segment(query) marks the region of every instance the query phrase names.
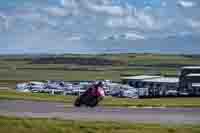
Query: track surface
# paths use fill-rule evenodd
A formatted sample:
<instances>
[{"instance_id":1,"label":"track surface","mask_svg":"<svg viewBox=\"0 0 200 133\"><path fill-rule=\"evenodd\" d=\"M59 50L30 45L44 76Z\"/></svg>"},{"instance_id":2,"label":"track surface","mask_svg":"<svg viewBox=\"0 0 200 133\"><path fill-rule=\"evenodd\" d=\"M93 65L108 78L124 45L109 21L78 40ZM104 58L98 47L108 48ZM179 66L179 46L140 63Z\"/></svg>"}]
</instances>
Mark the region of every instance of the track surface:
<instances>
[{"instance_id":1,"label":"track surface","mask_svg":"<svg viewBox=\"0 0 200 133\"><path fill-rule=\"evenodd\" d=\"M64 105L66 104L60 103L41 102L25 101L18 101L0 100L0 115L11 116L26 117L49 118L58 118L70 120L75 120L98 121L125 121L129 122L148 123L158 123L181 124L199 124L200 122L200 108L145 108L141 109L135 108L137 109L119 108L107 108L103 107L89 108L84 107L78 108L71 108Z\"/></svg>"}]
</instances>

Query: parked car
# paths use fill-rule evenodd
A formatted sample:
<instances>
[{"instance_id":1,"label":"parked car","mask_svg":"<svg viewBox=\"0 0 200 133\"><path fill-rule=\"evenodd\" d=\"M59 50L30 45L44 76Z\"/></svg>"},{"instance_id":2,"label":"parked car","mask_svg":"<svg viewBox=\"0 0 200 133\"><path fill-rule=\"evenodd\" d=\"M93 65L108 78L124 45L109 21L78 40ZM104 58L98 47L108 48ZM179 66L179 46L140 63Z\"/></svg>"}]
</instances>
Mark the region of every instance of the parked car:
<instances>
[{"instance_id":1,"label":"parked car","mask_svg":"<svg viewBox=\"0 0 200 133\"><path fill-rule=\"evenodd\" d=\"M16 86L16 90L20 90L27 89L27 83L18 83Z\"/></svg>"},{"instance_id":2,"label":"parked car","mask_svg":"<svg viewBox=\"0 0 200 133\"><path fill-rule=\"evenodd\" d=\"M56 89L60 90L64 89L65 85L66 84L62 81L55 81L51 80L47 82L46 88L49 89Z\"/></svg>"},{"instance_id":3,"label":"parked car","mask_svg":"<svg viewBox=\"0 0 200 133\"><path fill-rule=\"evenodd\" d=\"M138 96L138 90L135 88L125 85L121 85L120 88L116 88L111 91L111 96L116 97L133 98L138 98L139 94Z\"/></svg>"},{"instance_id":4,"label":"parked car","mask_svg":"<svg viewBox=\"0 0 200 133\"><path fill-rule=\"evenodd\" d=\"M136 89L133 89L129 90L124 90L122 94L122 97L131 98L138 98L138 93Z\"/></svg>"},{"instance_id":5,"label":"parked car","mask_svg":"<svg viewBox=\"0 0 200 133\"><path fill-rule=\"evenodd\" d=\"M16 86L16 90L19 92L31 92L29 88L27 87L27 83L18 83Z\"/></svg>"},{"instance_id":6,"label":"parked car","mask_svg":"<svg viewBox=\"0 0 200 133\"><path fill-rule=\"evenodd\" d=\"M189 93L187 92L179 92L179 95L182 96L189 96Z\"/></svg>"},{"instance_id":7,"label":"parked car","mask_svg":"<svg viewBox=\"0 0 200 133\"><path fill-rule=\"evenodd\" d=\"M37 82L31 81L33 82L24 83L20 83L16 85L16 90L19 91L23 92L24 91L28 92L28 90L31 91L37 91L38 89L38 91L45 88L46 84L42 82Z\"/></svg>"},{"instance_id":8,"label":"parked car","mask_svg":"<svg viewBox=\"0 0 200 133\"><path fill-rule=\"evenodd\" d=\"M169 90L168 91L167 90L165 94L167 95L165 96L178 96L178 91L176 90Z\"/></svg>"}]
</instances>

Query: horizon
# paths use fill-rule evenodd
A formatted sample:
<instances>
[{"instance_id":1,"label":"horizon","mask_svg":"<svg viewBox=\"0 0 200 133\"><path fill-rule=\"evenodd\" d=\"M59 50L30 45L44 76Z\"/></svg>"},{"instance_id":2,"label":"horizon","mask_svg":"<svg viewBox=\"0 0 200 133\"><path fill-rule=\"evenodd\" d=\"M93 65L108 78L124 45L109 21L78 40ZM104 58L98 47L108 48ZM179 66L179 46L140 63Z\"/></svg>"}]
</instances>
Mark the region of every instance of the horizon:
<instances>
[{"instance_id":1,"label":"horizon","mask_svg":"<svg viewBox=\"0 0 200 133\"><path fill-rule=\"evenodd\" d=\"M176 53L147 53L149 52L144 53L140 52L142 53L119 53L115 52L117 53L19 53L15 54L15 53L8 54L4 54L0 53L0 56L57 56L72 55L76 56L77 54L77 56L80 55L86 55L87 57L87 55L91 56L89 55L93 56L98 55L96 56L101 55L130 55L128 54L133 55L154 55L169 56L200 56L200 52L199 54L192 54Z\"/></svg>"}]
</instances>

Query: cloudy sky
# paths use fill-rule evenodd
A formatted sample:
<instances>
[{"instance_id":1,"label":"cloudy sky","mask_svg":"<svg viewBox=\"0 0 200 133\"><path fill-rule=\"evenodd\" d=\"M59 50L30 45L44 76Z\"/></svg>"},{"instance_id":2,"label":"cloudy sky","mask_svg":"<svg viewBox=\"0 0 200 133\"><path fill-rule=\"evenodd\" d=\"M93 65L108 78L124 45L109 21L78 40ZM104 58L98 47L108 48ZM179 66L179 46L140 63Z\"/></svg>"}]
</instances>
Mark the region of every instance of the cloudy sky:
<instances>
[{"instance_id":1,"label":"cloudy sky","mask_svg":"<svg viewBox=\"0 0 200 133\"><path fill-rule=\"evenodd\" d=\"M90 53L113 52L145 52L168 53L184 53L188 54L195 53L200 53L200 0L0 0L0 54L17 53Z\"/></svg>"}]
</instances>

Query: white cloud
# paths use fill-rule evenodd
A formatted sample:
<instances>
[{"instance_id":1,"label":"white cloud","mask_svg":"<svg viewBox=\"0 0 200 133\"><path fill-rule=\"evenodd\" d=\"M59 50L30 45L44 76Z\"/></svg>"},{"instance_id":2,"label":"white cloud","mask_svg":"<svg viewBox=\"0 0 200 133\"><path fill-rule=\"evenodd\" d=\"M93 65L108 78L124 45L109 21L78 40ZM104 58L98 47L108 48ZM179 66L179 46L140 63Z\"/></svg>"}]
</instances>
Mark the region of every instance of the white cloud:
<instances>
[{"instance_id":1,"label":"white cloud","mask_svg":"<svg viewBox=\"0 0 200 133\"><path fill-rule=\"evenodd\" d=\"M135 33L127 33L125 34L126 38L126 39L131 40L145 39L146 38L142 35Z\"/></svg>"},{"instance_id":2,"label":"white cloud","mask_svg":"<svg viewBox=\"0 0 200 133\"><path fill-rule=\"evenodd\" d=\"M166 7L167 6L167 2L165 1L164 1L160 4L164 7Z\"/></svg>"},{"instance_id":3,"label":"white cloud","mask_svg":"<svg viewBox=\"0 0 200 133\"><path fill-rule=\"evenodd\" d=\"M199 29L200 27L200 20L189 19L188 21L187 19L187 21L189 25L190 26L195 29Z\"/></svg>"},{"instance_id":4,"label":"white cloud","mask_svg":"<svg viewBox=\"0 0 200 133\"><path fill-rule=\"evenodd\" d=\"M112 35L108 35L103 37L103 40L118 40L122 39L131 40L141 40L146 39L146 37L138 33L130 32L126 32L128 33L123 33L117 34L117 33Z\"/></svg>"},{"instance_id":5,"label":"white cloud","mask_svg":"<svg viewBox=\"0 0 200 133\"><path fill-rule=\"evenodd\" d=\"M50 7L43 9L51 15L54 16L66 16L68 14L66 10L64 8L54 7Z\"/></svg>"},{"instance_id":6,"label":"white cloud","mask_svg":"<svg viewBox=\"0 0 200 133\"><path fill-rule=\"evenodd\" d=\"M77 7L78 2L75 0L60 0L60 2L61 6L66 7Z\"/></svg>"},{"instance_id":7,"label":"white cloud","mask_svg":"<svg viewBox=\"0 0 200 133\"><path fill-rule=\"evenodd\" d=\"M109 14L107 15L112 15L121 16L125 14L125 9L119 6L115 6L107 4L96 4L88 1L84 4L86 4L87 8L95 12L104 13Z\"/></svg>"},{"instance_id":8,"label":"white cloud","mask_svg":"<svg viewBox=\"0 0 200 133\"><path fill-rule=\"evenodd\" d=\"M8 30L9 26L9 22L8 17L3 14L0 13L0 29L7 30Z\"/></svg>"},{"instance_id":9,"label":"white cloud","mask_svg":"<svg viewBox=\"0 0 200 133\"><path fill-rule=\"evenodd\" d=\"M70 36L72 37L68 37L67 40L70 41L80 41L81 40L81 36Z\"/></svg>"},{"instance_id":10,"label":"white cloud","mask_svg":"<svg viewBox=\"0 0 200 133\"><path fill-rule=\"evenodd\" d=\"M177 4L182 7L187 8L193 7L196 6L196 3L188 0L187 1L183 0L179 0Z\"/></svg>"},{"instance_id":11,"label":"white cloud","mask_svg":"<svg viewBox=\"0 0 200 133\"><path fill-rule=\"evenodd\" d=\"M7 19L5 18L7 18L4 14L0 13L0 19L5 20Z\"/></svg>"},{"instance_id":12,"label":"white cloud","mask_svg":"<svg viewBox=\"0 0 200 133\"><path fill-rule=\"evenodd\" d=\"M66 4L65 0L60 0L60 4L63 6L67 5Z\"/></svg>"},{"instance_id":13,"label":"white cloud","mask_svg":"<svg viewBox=\"0 0 200 133\"><path fill-rule=\"evenodd\" d=\"M146 13L142 12L138 12L136 15L137 19L138 19L138 23L140 23L145 26L147 27L145 28L153 29L157 28L158 25L155 25L156 23L153 17L153 16L150 15Z\"/></svg>"},{"instance_id":14,"label":"white cloud","mask_svg":"<svg viewBox=\"0 0 200 133\"><path fill-rule=\"evenodd\" d=\"M142 11L138 11L133 15L131 15L123 17L119 17L115 18L111 17L107 22L107 25L110 27L121 27L134 28L149 30L153 30L160 29L161 27L160 23L157 22L153 16L141 10Z\"/></svg>"}]
</instances>

